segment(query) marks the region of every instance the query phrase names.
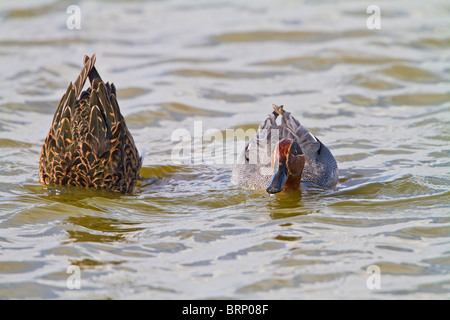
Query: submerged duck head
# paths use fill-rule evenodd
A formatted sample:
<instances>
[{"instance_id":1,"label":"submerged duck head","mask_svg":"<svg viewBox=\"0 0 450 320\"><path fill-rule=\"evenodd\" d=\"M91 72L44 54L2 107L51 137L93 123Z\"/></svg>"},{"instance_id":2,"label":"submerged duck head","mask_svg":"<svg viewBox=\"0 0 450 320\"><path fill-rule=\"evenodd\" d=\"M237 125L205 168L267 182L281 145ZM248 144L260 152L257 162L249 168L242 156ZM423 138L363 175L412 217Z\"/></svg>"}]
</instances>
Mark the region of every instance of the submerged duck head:
<instances>
[{"instance_id":1,"label":"submerged duck head","mask_svg":"<svg viewBox=\"0 0 450 320\"><path fill-rule=\"evenodd\" d=\"M301 178L305 163L305 157L299 145L296 141L289 139L282 139L277 144L273 153L272 160L272 167L274 168L278 167L270 184L266 190L268 193L273 194L280 192L283 190L294 191L300 187Z\"/></svg>"}]
</instances>

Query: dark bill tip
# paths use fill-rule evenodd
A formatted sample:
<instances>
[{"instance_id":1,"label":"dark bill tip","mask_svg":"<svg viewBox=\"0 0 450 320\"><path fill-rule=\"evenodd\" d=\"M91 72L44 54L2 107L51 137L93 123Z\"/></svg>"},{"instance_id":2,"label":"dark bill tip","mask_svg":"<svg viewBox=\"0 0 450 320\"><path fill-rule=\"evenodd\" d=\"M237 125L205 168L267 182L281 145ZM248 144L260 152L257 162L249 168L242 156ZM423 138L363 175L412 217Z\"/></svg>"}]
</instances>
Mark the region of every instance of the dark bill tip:
<instances>
[{"instance_id":1,"label":"dark bill tip","mask_svg":"<svg viewBox=\"0 0 450 320\"><path fill-rule=\"evenodd\" d=\"M288 176L286 165L280 165L278 170L275 174L273 178L271 183L266 190L268 193L273 194L278 193L282 191L285 184L287 182Z\"/></svg>"}]
</instances>

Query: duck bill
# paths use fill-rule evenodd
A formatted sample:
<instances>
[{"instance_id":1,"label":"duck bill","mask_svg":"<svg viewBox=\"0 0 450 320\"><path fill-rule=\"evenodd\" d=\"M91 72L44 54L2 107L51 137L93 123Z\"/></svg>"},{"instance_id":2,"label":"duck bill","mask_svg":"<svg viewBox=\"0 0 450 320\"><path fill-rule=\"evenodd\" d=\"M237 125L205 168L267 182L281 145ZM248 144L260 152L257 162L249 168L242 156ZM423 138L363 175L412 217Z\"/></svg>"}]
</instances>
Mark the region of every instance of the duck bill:
<instances>
[{"instance_id":1,"label":"duck bill","mask_svg":"<svg viewBox=\"0 0 450 320\"><path fill-rule=\"evenodd\" d=\"M280 164L278 170L275 174L271 183L266 190L268 193L273 194L281 192L288 179L289 176L286 164Z\"/></svg>"}]
</instances>

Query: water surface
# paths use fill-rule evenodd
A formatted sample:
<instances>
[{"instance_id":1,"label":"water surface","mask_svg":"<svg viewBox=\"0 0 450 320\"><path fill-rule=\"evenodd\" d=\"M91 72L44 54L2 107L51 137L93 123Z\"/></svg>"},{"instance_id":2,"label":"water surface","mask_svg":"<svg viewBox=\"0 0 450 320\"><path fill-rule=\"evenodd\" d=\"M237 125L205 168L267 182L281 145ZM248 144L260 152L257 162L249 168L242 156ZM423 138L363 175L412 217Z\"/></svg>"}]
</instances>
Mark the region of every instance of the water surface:
<instances>
[{"instance_id":1,"label":"water surface","mask_svg":"<svg viewBox=\"0 0 450 320\"><path fill-rule=\"evenodd\" d=\"M450 4L445 1L381 1L381 31L366 28L368 2L360 1L158 1L81 1L81 30L69 30L66 25L68 1L1 1L0 50L0 298L101 299L321 299L450 299L449 130ZM79 74L83 55L97 53L97 67L103 78L116 84L120 107L139 150L146 152L140 182L134 195L120 195L67 188L46 187L39 183L38 164L40 152L56 107L67 86ZM172 133L182 127L193 134L193 143L202 143L201 136L194 137L195 123L201 123L203 133L210 129L223 133L228 129L255 129L271 110L271 103L281 104L324 142L336 156L340 171L338 190L323 191L306 185L297 193L271 196L263 191L239 189L230 182L232 167L204 152L204 164L172 162ZM78 266L81 271L81 290L67 288L68 266ZM377 265L381 272L381 289L369 289L367 267ZM223 137L223 159L238 152Z\"/></svg>"}]
</instances>

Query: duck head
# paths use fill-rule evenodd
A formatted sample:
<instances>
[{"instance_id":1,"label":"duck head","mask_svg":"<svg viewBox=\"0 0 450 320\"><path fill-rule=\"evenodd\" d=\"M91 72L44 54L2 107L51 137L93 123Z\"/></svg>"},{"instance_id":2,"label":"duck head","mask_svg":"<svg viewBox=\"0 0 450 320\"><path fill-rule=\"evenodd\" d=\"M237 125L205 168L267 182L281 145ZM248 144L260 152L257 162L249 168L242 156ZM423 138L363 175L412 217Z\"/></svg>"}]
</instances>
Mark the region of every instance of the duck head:
<instances>
[{"instance_id":1,"label":"duck head","mask_svg":"<svg viewBox=\"0 0 450 320\"><path fill-rule=\"evenodd\" d=\"M299 145L296 141L289 139L283 139L278 142L275 148L272 158L272 166L274 169L278 163L278 168L274 176L272 181L266 190L268 193L273 194L280 192L283 190L294 191L299 189L303 170L305 163L305 157Z\"/></svg>"}]
</instances>

